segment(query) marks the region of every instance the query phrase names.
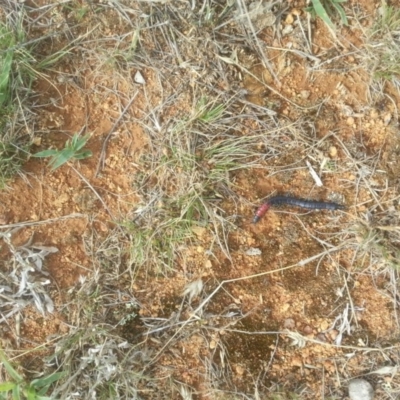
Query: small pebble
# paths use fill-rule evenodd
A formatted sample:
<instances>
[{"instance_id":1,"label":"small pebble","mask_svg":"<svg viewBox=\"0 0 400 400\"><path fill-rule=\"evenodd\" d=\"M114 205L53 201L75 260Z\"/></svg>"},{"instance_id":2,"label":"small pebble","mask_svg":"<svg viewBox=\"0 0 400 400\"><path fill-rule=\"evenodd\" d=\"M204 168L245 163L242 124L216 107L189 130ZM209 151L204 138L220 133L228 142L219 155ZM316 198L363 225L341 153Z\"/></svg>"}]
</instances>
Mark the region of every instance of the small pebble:
<instances>
[{"instance_id":1,"label":"small pebble","mask_svg":"<svg viewBox=\"0 0 400 400\"><path fill-rule=\"evenodd\" d=\"M310 91L306 90L302 90L300 93L302 98L304 99L308 99L310 95Z\"/></svg>"},{"instance_id":2,"label":"small pebble","mask_svg":"<svg viewBox=\"0 0 400 400\"><path fill-rule=\"evenodd\" d=\"M384 125L388 125L390 122L392 118L392 117L391 113L386 113L383 118L384 124Z\"/></svg>"},{"instance_id":3,"label":"small pebble","mask_svg":"<svg viewBox=\"0 0 400 400\"><path fill-rule=\"evenodd\" d=\"M42 138L40 137L35 137L32 139L32 143L37 146L40 146L41 144L41 142Z\"/></svg>"},{"instance_id":4,"label":"small pebble","mask_svg":"<svg viewBox=\"0 0 400 400\"><path fill-rule=\"evenodd\" d=\"M287 318L286 320L285 318L284 324L284 328L289 329L294 329L295 327L295 321L291 318Z\"/></svg>"},{"instance_id":5,"label":"small pebble","mask_svg":"<svg viewBox=\"0 0 400 400\"><path fill-rule=\"evenodd\" d=\"M337 148L335 146L331 146L329 149L329 156L332 158L336 158L337 156Z\"/></svg>"},{"instance_id":6,"label":"small pebble","mask_svg":"<svg viewBox=\"0 0 400 400\"><path fill-rule=\"evenodd\" d=\"M347 125L351 126L352 125L353 125L355 121L353 117L351 117L347 118L347 122L346 120Z\"/></svg>"},{"instance_id":7,"label":"small pebble","mask_svg":"<svg viewBox=\"0 0 400 400\"><path fill-rule=\"evenodd\" d=\"M291 362L292 366L298 367L302 367L303 363L302 364L302 359L299 357L293 357L292 361Z\"/></svg>"},{"instance_id":8,"label":"small pebble","mask_svg":"<svg viewBox=\"0 0 400 400\"><path fill-rule=\"evenodd\" d=\"M349 389L349 396L351 400L373 400L374 396L374 391L372 385L367 381L363 379L353 379L349 384L348 391Z\"/></svg>"},{"instance_id":9,"label":"small pebble","mask_svg":"<svg viewBox=\"0 0 400 400\"><path fill-rule=\"evenodd\" d=\"M328 333L328 334L332 341L335 341L339 333L337 330L333 329L333 330Z\"/></svg>"},{"instance_id":10,"label":"small pebble","mask_svg":"<svg viewBox=\"0 0 400 400\"><path fill-rule=\"evenodd\" d=\"M376 109L372 109L370 113L371 118L376 119L379 117L379 113Z\"/></svg>"},{"instance_id":11,"label":"small pebble","mask_svg":"<svg viewBox=\"0 0 400 400\"><path fill-rule=\"evenodd\" d=\"M308 325L306 326L305 326L303 330L304 334L308 335L312 333L313 333L313 329Z\"/></svg>"},{"instance_id":12,"label":"small pebble","mask_svg":"<svg viewBox=\"0 0 400 400\"><path fill-rule=\"evenodd\" d=\"M135 82L139 84L145 84L145 80L144 80L143 76L140 71L138 71L135 73L134 80Z\"/></svg>"},{"instance_id":13,"label":"small pebble","mask_svg":"<svg viewBox=\"0 0 400 400\"><path fill-rule=\"evenodd\" d=\"M327 341L326 335L323 333L318 333L316 337L317 340L323 343L326 343Z\"/></svg>"},{"instance_id":14,"label":"small pebble","mask_svg":"<svg viewBox=\"0 0 400 400\"><path fill-rule=\"evenodd\" d=\"M251 247L252 248L247 249L245 252L246 255L251 256L257 256L262 254L262 252L259 248L255 248Z\"/></svg>"},{"instance_id":15,"label":"small pebble","mask_svg":"<svg viewBox=\"0 0 400 400\"><path fill-rule=\"evenodd\" d=\"M286 25L282 30L282 36L284 36L288 35L292 32L293 32L294 29L292 25Z\"/></svg>"},{"instance_id":16,"label":"small pebble","mask_svg":"<svg viewBox=\"0 0 400 400\"><path fill-rule=\"evenodd\" d=\"M285 24L288 25L289 25L293 24L294 20L294 18L292 14L288 14L285 20Z\"/></svg>"}]
</instances>

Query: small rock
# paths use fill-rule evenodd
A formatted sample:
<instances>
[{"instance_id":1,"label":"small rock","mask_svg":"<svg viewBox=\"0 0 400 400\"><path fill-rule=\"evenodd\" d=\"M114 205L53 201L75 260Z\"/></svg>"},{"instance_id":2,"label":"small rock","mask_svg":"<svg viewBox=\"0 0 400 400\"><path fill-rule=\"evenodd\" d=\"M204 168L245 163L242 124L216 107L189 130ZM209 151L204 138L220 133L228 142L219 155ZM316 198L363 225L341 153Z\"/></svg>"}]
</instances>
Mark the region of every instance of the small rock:
<instances>
[{"instance_id":1,"label":"small rock","mask_svg":"<svg viewBox=\"0 0 400 400\"><path fill-rule=\"evenodd\" d=\"M306 90L302 90L300 93L302 98L304 99L308 99L310 95L310 91Z\"/></svg>"},{"instance_id":2,"label":"small rock","mask_svg":"<svg viewBox=\"0 0 400 400\"><path fill-rule=\"evenodd\" d=\"M244 25L249 25L248 19L249 17L257 32L267 27L274 25L276 21L276 17L271 10L271 3L268 1L255 1L250 3L248 7L248 13L242 14L240 10L237 10L235 13L236 19L241 21Z\"/></svg>"},{"instance_id":3,"label":"small rock","mask_svg":"<svg viewBox=\"0 0 400 400\"><path fill-rule=\"evenodd\" d=\"M233 368L235 368L237 374L240 376L244 374L245 370L241 365L237 365Z\"/></svg>"},{"instance_id":4,"label":"small rock","mask_svg":"<svg viewBox=\"0 0 400 400\"><path fill-rule=\"evenodd\" d=\"M145 80L144 80L143 76L140 71L137 71L134 76L134 81L139 84L145 84Z\"/></svg>"},{"instance_id":5,"label":"small rock","mask_svg":"<svg viewBox=\"0 0 400 400\"><path fill-rule=\"evenodd\" d=\"M245 254L249 256L257 256L262 254L261 250L260 249L251 247L250 249L249 247L249 249L245 251Z\"/></svg>"},{"instance_id":6,"label":"small rock","mask_svg":"<svg viewBox=\"0 0 400 400\"><path fill-rule=\"evenodd\" d=\"M348 391L349 389L349 396L351 400L372 400L374 396L374 391L372 385L367 381L363 379L353 379L349 384Z\"/></svg>"},{"instance_id":7,"label":"small rock","mask_svg":"<svg viewBox=\"0 0 400 400\"><path fill-rule=\"evenodd\" d=\"M294 20L294 19L293 15L289 13L286 18L285 20L285 24L288 25L289 25L293 24Z\"/></svg>"},{"instance_id":8,"label":"small rock","mask_svg":"<svg viewBox=\"0 0 400 400\"><path fill-rule=\"evenodd\" d=\"M294 29L292 25L286 25L282 30L282 36L286 36L293 32Z\"/></svg>"},{"instance_id":9,"label":"small rock","mask_svg":"<svg viewBox=\"0 0 400 400\"><path fill-rule=\"evenodd\" d=\"M294 329L295 327L295 321L291 318L287 318L286 320L285 318L284 324L284 328L289 329Z\"/></svg>"},{"instance_id":10,"label":"small rock","mask_svg":"<svg viewBox=\"0 0 400 400\"><path fill-rule=\"evenodd\" d=\"M353 117L351 117L347 118L347 122L346 120L347 125L351 126L352 125L353 125L355 121Z\"/></svg>"},{"instance_id":11,"label":"small rock","mask_svg":"<svg viewBox=\"0 0 400 400\"><path fill-rule=\"evenodd\" d=\"M291 365L297 367L302 367L303 364L301 358L299 357L293 357L292 362L291 360Z\"/></svg>"},{"instance_id":12,"label":"small rock","mask_svg":"<svg viewBox=\"0 0 400 400\"><path fill-rule=\"evenodd\" d=\"M290 307L290 304L288 303L284 303L286 304L283 304L281 308L282 312L283 312L287 311Z\"/></svg>"},{"instance_id":13,"label":"small rock","mask_svg":"<svg viewBox=\"0 0 400 400\"><path fill-rule=\"evenodd\" d=\"M392 117L391 113L386 113L383 118L384 124L384 125L388 125L390 122L392 118Z\"/></svg>"},{"instance_id":14,"label":"small rock","mask_svg":"<svg viewBox=\"0 0 400 400\"><path fill-rule=\"evenodd\" d=\"M312 333L313 333L313 328L312 330L311 326L307 325L308 326L305 326L303 330L304 334L308 335Z\"/></svg>"},{"instance_id":15,"label":"small rock","mask_svg":"<svg viewBox=\"0 0 400 400\"><path fill-rule=\"evenodd\" d=\"M41 137L36 137L38 136L34 137L32 140L32 143L37 146L40 146L41 144L41 139L42 141Z\"/></svg>"},{"instance_id":16,"label":"small rock","mask_svg":"<svg viewBox=\"0 0 400 400\"><path fill-rule=\"evenodd\" d=\"M258 30L261 30L267 27L273 26L274 25L276 21L276 17L273 12L269 11L268 11L260 18L259 18L255 21L255 25Z\"/></svg>"},{"instance_id":17,"label":"small rock","mask_svg":"<svg viewBox=\"0 0 400 400\"><path fill-rule=\"evenodd\" d=\"M323 333L321 332L317 334L316 339L321 342L324 343L328 342L327 341L326 335Z\"/></svg>"},{"instance_id":18,"label":"small rock","mask_svg":"<svg viewBox=\"0 0 400 400\"><path fill-rule=\"evenodd\" d=\"M332 330L328 333L330 338L331 338L332 341L335 341L339 333L337 330L334 329Z\"/></svg>"},{"instance_id":19,"label":"small rock","mask_svg":"<svg viewBox=\"0 0 400 400\"><path fill-rule=\"evenodd\" d=\"M191 228L194 234L199 237L203 237L204 236L206 232L206 228L199 226L194 226Z\"/></svg>"},{"instance_id":20,"label":"small rock","mask_svg":"<svg viewBox=\"0 0 400 400\"><path fill-rule=\"evenodd\" d=\"M266 69L262 72L262 76L265 83L270 84L273 82L273 78L270 72Z\"/></svg>"},{"instance_id":21,"label":"small rock","mask_svg":"<svg viewBox=\"0 0 400 400\"><path fill-rule=\"evenodd\" d=\"M329 149L329 156L332 158L336 158L337 156L337 148L335 146L331 146Z\"/></svg>"},{"instance_id":22,"label":"small rock","mask_svg":"<svg viewBox=\"0 0 400 400\"><path fill-rule=\"evenodd\" d=\"M376 109L372 109L370 113L371 118L373 119L377 119L379 117L379 113Z\"/></svg>"}]
</instances>

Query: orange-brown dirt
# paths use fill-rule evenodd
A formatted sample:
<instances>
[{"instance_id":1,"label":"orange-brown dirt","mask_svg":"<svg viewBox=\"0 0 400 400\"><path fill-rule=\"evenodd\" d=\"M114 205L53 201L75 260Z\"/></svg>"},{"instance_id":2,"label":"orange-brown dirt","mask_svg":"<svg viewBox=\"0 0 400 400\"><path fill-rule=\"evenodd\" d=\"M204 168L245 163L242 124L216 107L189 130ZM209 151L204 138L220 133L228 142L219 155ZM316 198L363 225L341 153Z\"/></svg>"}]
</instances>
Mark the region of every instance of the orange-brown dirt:
<instances>
[{"instance_id":1,"label":"orange-brown dirt","mask_svg":"<svg viewBox=\"0 0 400 400\"><path fill-rule=\"evenodd\" d=\"M246 75L240 84L248 90L248 100L260 105L274 105L283 126L288 125L288 142L293 140L289 125L300 117L315 123L315 131L304 132L321 140L317 150L319 160L311 160L299 145L299 153L286 155L256 170L235 172L231 177L237 195L256 205L273 192L315 199L331 199L346 203L346 212L317 211L305 213L291 208L272 209L256 226L251 221L255 208L243 203L238 205L226 197L220 205L226 215L239 214L236 230L230 233L228 240L230 259L220 251L215 255L207 251L212 246L207 231L200 228L195 231L197 242L186 246L171 276L148 279L139 276L130 289L141 305L140 317L167 318L180 307L182 289L190 281L201 277L209 294L221 281L266 273L262 276L228 283L212 299L207 307L206 327L193 329L194 333L175 342L160 355L155 372L156 378L165 379L170 375L204 393L198 398L208 398L204 384L207 368L205 359L211 359L231 380L225 381L246 392L254 391L255 381L259 379L264 387L274 384L289 391L297 391L307 399L307 393L319 393L323 399L323 382L330 382L343 396L337 376L339 369L343 379L365 373L368 362L381 365L385 362L379 352L357 353L354 347L377 347L383 338L387 344L398 334L397 311L384 289L387 276L369 270L368 262L357 264L351 262L356 250L350 247L287 270L268 273L309 258L324 251L324 246L312 238L334 235L338 225L349 230L358 223L357 216L366 211L374 199L365 187L354 191L357 177L346 153L362 152L372 157L379 153L381 165L387 164L387 175L375 180L376 187L383 187L387 178L390 187L380 198L381 204L399 195L393 187L400 169L397 156L400 139L396 132L397 110L400 106L400 94L388 85L391 101L374 101L369 93L370 75L363 67L357 50L363 47L363 33L356 24L346 28L341 36L342 46L333 46L334 39L319 20L315 25L312 54L322 60L335 58L328 68L321 68L312 61L295 53L269 50L268 55L281 84L276 83L267 70L259 65L250 67L253 77ZM32 158L24 165L24 178L15 178L0 195L2 225L69 217L21 230L14 238L16 244L23 244L33 235L34 243L57 247L59 251L45 259L53 283L56 308L62 305L64 294L78 284L79 277L89 274L93 267L91 257L85 248L84 239L93 230L105 238L115 227L115 222L124 222L143 201L134 190L140 155L150 151L149 140L137 122L149 104L156 104L161 94L160 84L152 70L145 71L147 99L138 86L136 98L127 111L129 117L114 130L107 144L104 167L97 173L104 141L122 110L134 95L131 81L109 71L100 78L93 72L97 66L91 65L80 77L80 83L57 83L56 76L38 80L34 87L39 103L49 103L49 98L61 98L57 105L44 105L40 110L33 152L52 147L61 149L69 135L82 130L92 134L87 146L94 156L74 165L79 174L67 165L51 173L44 160ZM66 332L64 317L59 312L43 317L30 308L22 323L20 347L26 350L44 343L50 335ZM351 336L344 336L342 348L333 345L339 331L329 328L348 302L350 294L354 311ZM324 158L344 173L322 173L323 187L318 189L305 166L305 160L320 162ZM314 342L298 347L289 336L273 334L287 330L298 332ZM361 0L353 3L372 16L379 2ZM284 48L290 40L294 49L303 47L295 33L282 38L278 47ZM172 115L184 113L193 102L176 103L168 112ZM276 46L269 27L258 36L269 46ZM302 11L302 2L288 2L290 16ZM244 317L233 323L223 317L229 311ZM157 353L165 343L149 340ZM103 204L80 176L85 178L101 197ZM260 249L260 255L247 255L248 248ZM72 72L66 62L59 67L63 73ZM260 85L258 79L267 83L275 92ZM196 309L201 300L194 300L191 308ZM110 32L117 27L109 21ZM345 354L356 353L346 361Z\"/></svg>"}]
</instances>

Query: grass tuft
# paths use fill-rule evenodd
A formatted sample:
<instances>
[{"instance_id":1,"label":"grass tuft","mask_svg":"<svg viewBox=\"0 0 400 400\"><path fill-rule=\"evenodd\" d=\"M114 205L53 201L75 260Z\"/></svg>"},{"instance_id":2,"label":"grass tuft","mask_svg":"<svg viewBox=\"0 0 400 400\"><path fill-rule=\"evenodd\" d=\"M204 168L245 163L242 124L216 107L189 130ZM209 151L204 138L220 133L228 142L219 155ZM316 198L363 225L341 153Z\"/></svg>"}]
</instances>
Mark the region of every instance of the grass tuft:
<instances>
[{"instance_id":1,"label":"grass tuft","mask_svg":"<svg viewBox=\"0 0 400 400\"><path fill-rule=\"evenodd\" d=\"M348 0L311 0L311 6L305 9L310 12L313 18L318 17L330 28L334 30L335 29L335 25L332 21L331 17L337 14L339 15L341 24L348 25L348 22L346 14L341 4Z\"/></svg>"},{"instance_id":2,"label":"grass tuft","mask_svg":"<svg viewBox=\"0 0 400 400\"><path fill-rule=\"evenodd\" d=\"M220 192L230 192L230 176L234 171L254 167L259 163L262 156L257 148L261 138L258 134L247 136L225 133L230 130L231 113L229 104L207 103L206 97L201 97L192 113L184 118L178 119L165 131L159 132L152 130L148 135L154 137L154 149L158 149L150 156L142 157L142 177L138 186L139 195L146 201L138 208L135 220L124 224L131 238L131 262L135 272L143 266L147 266L146 271L171 271L179 253L194 237L193 228L197 226L210 228L220 249L229 257L229 250L221 236L226 238L227 233L233 225L225 215L219 211Z\"/></svg>"},{"instance_id":3,"label":"grass tuft","mask_svg":"<svg viewBox=\"0 0 400 400\"><path fill-rule=\"evenodd\" d=\"M24 378L11 364L2 350L0 348L0 359L11 379L9 381L0 383L0 398L5 399L4 395L8 393L12 396L7 398L14 400L26 399L33 400L50 400L51 398L46 396L47 393L51 385L65 376L65 372L58 372L39 378L29 381L24 379Z\"/></svg>"},{"instance_id":4,"label":"grass tuft","mask_svg":"<svg viewBox=\"0 0 400 400\"><path fill-rule=\"evenodd\" d=\"M367 34L367 47L368 51L366 60L368 69L372 69L375 79L393 80L399 80L400 76L400 48L399 44L400 36L400 11L398 7L383 4L378 10L378 18L370 30Z\"/></svg>"},{"instance_id":5,"label":"grass tuft","mask_svg":"<svg viewBox=\"0 0 400 400\"><path fill-rule=\"evenodd\" d=\"M7 1L4 8L9 12L0 20L0 188L4 188L8 179L21 172L21 166L28 156L32 136L34 119L29 108L29 99L32 92L32 84L38 77L47 78L44 72L55 65L59 61L69 52L70 44L60 50L45 56L38 55L38 44L46 39L45 37L30 41L26 37L26 32L29 28L29 19L26 14L24 6L15 4Z\"/></svg>"},{"instance_id":6,"label":"grass tuft","mask_svg":"<svg viewBox=\"0 0 400 400\"><path fill-rule=\"evenodd\" d=\"M44 158L51 157L49 165L52 171L60 167L66 163L72 160L82 160L88 158L92 156L92 152L89 150L83 148L86 144L89 138L90 138L90 134L80 137L79 134L75 134L72 138L66 142L65 146L62 150L48 149L34 154L33 157Z\"/></svg>"}]
</instances>

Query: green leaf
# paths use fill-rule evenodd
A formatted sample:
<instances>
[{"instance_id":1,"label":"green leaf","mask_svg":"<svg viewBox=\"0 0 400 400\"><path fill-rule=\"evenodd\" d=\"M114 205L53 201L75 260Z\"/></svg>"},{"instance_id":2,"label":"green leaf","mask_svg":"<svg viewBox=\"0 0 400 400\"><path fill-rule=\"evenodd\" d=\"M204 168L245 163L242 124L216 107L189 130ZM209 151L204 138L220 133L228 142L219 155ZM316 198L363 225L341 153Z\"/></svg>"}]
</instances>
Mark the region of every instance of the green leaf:
<instances>
[{"instance_id":1,"label":"green leaf","mask_svg":"<svg viewBox=\"0 0 400 400\"><path fill-rule=\"evenodd\" d=\"M58 168L67 162L68 162L71 157L69 154L64 152L60 154L55 157L49 162L49 166L51 167L51 170L54 170Z\"/></svg>"},{"instance_id":2,"label":"green leaf","mask_svg":"<svg viewBox=\"0 0 400 400\"><path fill-rule=\"evenodd\" d=\"M38 393L41 394L45 394L47 390L50 385L66 375L68 373L64 372L57 372L45 377L39 378L32 381L31 384L33 386L37 389L41 389L42 390ZM45 389L44 393L43 389Z\"/></svg>"},{"instance_id":3,"label":"green leaf","mask_svg":"<svg viewBox=\"0 0 400 400\"><path fill-rule=\"evenodd\" d=\"M23 381L23 377L17 373L17 372L11 365L7 360L2 350L0 350L0 359L3 363L6 370L13 380L19 382Z\"/></svg>"},{"instance_id":4,"label":"green leaf","mask_svg":"<svg viewBox=\"0 0 400 400\"><path fill-rule=\"evenodd\" d=\"M13 400L21 400L20 386L18 385L17 385L13 388L12 392L12 396Z\"/></svg>"},{"instance_id":5,"label":"green leaf","mask_svg":"<svg viewBox=\"0 0 400 400\"><path fill-rule=\"evenodd\" d=\"M59 151L54 149L49 149L47 150L41 151L32 155L34 157L40 157L42 158L51 156L55 155L59 153Z\"/></svg>"},{"instance_id":6,"label":"green leaf","mask_svg":"<svg viewBox=\"0 0 400 400\"><path fill-rule=\"evenodd\" d=\"M80 150L83 148L90 136L90 134L81 137L76 133L72 138L66 142L64 149L60 150L50 149L39 152L33 155L35 157L51 157L51 160L49 162L49 166L53 171L69 161L73 159L84 159L92 156L92 152L89 150Z\"/></svg>"},{"instance_id":7,"label":"green leaf","mask_svg":"<svg viewBox=\"0 0 400 400\"><path fill-rule=\"evenodd\" d=\"M2 61L2 63L0 58L0 62L0 97L0 105L4 104L7 99L8 85L11 69L13 57L13 53L12 51L8 51Z\"/></svg>"},{"instance_id":8,"label":"green leaf","mask_svg":"<svg viewBox=\"0 0 400 400\"><path fill-rule=\"evenodd\" d=\"M14 382L3 382L5 383L0 383L0 392L6 392L12 390L17 384Z\"/></svg>"},{"instance_id":9,"label":"green leaf","mask_svg":"<svg viewBox=\"0 0 400 400\"><path fill-rule=\"evenodd\" d=\"M312 2L315 12L319 18L321 18L325 23L327 25L331 28L334 29L335 27L322 4L320 0L312 0Z\"/></svg>"},{"instance_id":10,"label":"green leaf","mask_svg":"<svg viewBox=\"0 0 400 400\"><path fill-rule=\"evenodd\" d=\"M88 150L84 150L80 152L76 154L75 154L74 158L79 160L84 159L85 159L92 156L92 151Z\"/></svg>"},{"instance_id":11,"label":"green leaf","mask_svg":"<svg viewBox=\"0 0 400 400\"><path fill-rule=\"evenodd\" d=\"M333 6L336 10L339 13L340 17L342 23L347 26L348 24L348 22L347 17L343 8L340 4L336 4L340 2L337 0L335 3L335 0L332 4Z\"/></svg>"},{"instance_id":12,"label":"green leaf","mask_svg":"<svg viewBox=\"0 0 400 400\"><path fill-rule=\"evenodd\" d=\"M35 400L37 399L37 395L36 390L32 387L28 387L25 393L27 400Z\"/></svg>"},{"instance_id":13,"label":"green leaf","mask_svg":"<svg viewBox=\"0 0 400 400\"><path fill-rule=\"evenodd\" d=\"M77 151L81 149L82 149L88 140L90 136L89 134L79 138L79 137L77 134L73 136L72 142L72 146L76 152Z\"/></svg>"},{"instance_id":14,"label":"green leaf","mask_svg":"<svg viewBox=\"0 0 400 400\"><path fill-rule=\"evenodd\" d=\"M70 53L70 50L67 48L71 46L71 43L70 43L62 49L55 53L47 57L38 63L37 66L38 69L42 69L47 68L58 61L60 59L66 55Z\"/></svg>"}]
</instances>

